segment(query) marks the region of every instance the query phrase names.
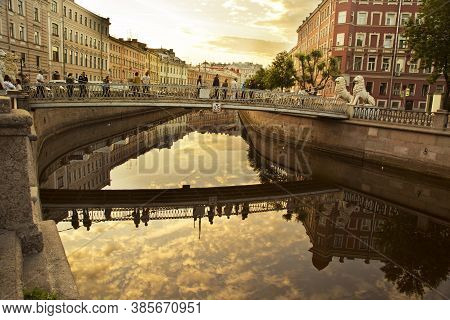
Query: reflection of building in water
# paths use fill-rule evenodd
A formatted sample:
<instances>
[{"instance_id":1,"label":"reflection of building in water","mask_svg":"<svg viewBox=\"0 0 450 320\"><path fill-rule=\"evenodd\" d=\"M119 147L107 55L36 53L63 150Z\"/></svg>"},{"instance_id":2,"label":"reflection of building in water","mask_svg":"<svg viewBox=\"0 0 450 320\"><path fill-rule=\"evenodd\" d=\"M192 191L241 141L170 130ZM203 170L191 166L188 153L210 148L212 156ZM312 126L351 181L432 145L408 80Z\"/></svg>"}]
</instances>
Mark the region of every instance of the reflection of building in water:
<instances>
[{"instance_id":1,"label":"reflection of building in water","mask_svg":"<svg viewBox=\"0 0 450 320\"><path fill-rule=\"evenodd\" d=\"M136 158L154 148L163 149L171 148L174 143L193 131L208 132L214 132L237 135L235 131L239 123L238 113L234 111L224 111L220 113L214 113L210 111L200 111L176 118L157 126L151 126L143 128L139 128L133 132L125 134L120 137L112 138L92 145L88 147L64 156L58 161L50 166L48 178L40 186L45 189L97 190L102 189L110 184L110 171L131 159Z\"/></svg>"},{"instance_id":2,"label":"reflection of building in water","mask_svg":"<svg viewBox=\"0 0 450 320\"><path fill-rule=\"evenodd\" d=\"M318 204L309 208L306 218L303 222L308 235L313 245L312 249L310 250L313 254L313 264L318 270L322 270L326 268L332 260L333 257L339 257L341 263L346 259L361 259L369 263L370 260L384 260L382 256L385 252L385 248L381 244L381 239L380 235L383 231L383 227L392 216L398 214L398 210L385 204L352 192L345 192L344 199L335 203L331 208L326 208L322 204Z\"/></svg>"}]
</instances>

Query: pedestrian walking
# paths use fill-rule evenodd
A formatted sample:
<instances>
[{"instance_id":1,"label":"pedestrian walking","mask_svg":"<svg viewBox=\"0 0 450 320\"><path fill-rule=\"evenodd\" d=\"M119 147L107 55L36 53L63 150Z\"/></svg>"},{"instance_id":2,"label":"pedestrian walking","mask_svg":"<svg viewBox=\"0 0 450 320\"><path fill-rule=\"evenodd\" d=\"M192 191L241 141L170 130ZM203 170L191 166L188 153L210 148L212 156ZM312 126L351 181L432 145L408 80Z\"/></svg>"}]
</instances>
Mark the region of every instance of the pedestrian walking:
<instances>
[{"instance_id":1,"label":"pedestrian walking","mask_svg":"<svg viewBox=\"0 0 450 320\"><path fill-rule=\"evenodd\" d=\"M215 99L219 99L219 93L220 81L219 76L217 73L213 81L213 86L215 89L214 97Z\"/></svg>"},{"instance_id":2,"label":"pedestrian walking","mask_svg":"<svg viewBox=\"0 0 450 320\"><path fill-rule=\"evenodd\" d=\"M45 97L44 88L45 78L44 78L42 70L39 70L37 76L36 75L37 89L37 97L39 98L43 98Z\"/></svg>"},{"instance_id":3,"label":"pedestrian walking","mask_svg":"<svg viewBox=\"0 0 450 320\"><path fill-rule=\"evenodd\" d=\"M75 80L72 73L69 73L66 79L67 91L68 96L69 98L73 97L74 87Z\"/></svg>"},{"instance_id":4,"label":"pedestrian walking","mask_svg":"<svg viewBox=\"0 0 450 320\"><path fill-rule=\"evenodd\" d=\"M149 87L151 78L150 77L150 73L147 71L145 75L142 78L143 89L143 93L148 93L149 91Z\"/></svg>"},{"instance_id":5,"label":"pedestrian walking","mask_svg":"<svg viewBox=\"0 0 450 320\"><path fill-rule=\"evenodd\" d=\"M16 90L21 91L23 91L22 83L20 79L16 79L15 87L16 85Z\"/></svg>"},{"instance_id":6,"label":"pedestrian walking","mask_svg":"<svg viewBox=\"0 0 450 320\"><path fill-rule=\"evenodd\" d=\"M85 72L81 72L83 73L79 76L78 81L80 89L80 97L86 97L87 95L87 83L89 82L88 77L87 77Z\"/></svg>"}]
</instances>

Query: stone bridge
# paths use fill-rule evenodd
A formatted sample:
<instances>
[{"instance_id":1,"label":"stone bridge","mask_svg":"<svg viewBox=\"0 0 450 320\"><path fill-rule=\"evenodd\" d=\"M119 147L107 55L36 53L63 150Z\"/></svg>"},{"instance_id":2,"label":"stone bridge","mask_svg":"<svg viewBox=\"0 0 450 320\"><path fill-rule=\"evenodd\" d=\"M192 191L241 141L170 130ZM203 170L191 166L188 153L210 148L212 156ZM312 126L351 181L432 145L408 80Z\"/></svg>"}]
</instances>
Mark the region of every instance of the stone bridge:
<instances>
[{"instance_id":1,"label":"stone bridge","mask_svg":"<svg viewBox=\"0 0 450 320\"><path fill-rule=\"evenodd\" d=\"M274 112L300 116L311 116L336 119L348 119L350 107L346 103L334 98L330 98L271 91L251 90L233 90L229 88L199 88L192 86L148 85L134 85L112 84L107 85L97 84L75 85L53 84L44 86L36 86L30 90L29 107L33 110L47 108L105 107L162 107L214 109L218 111L222 109L260 111Z\"/></svg>"}]
</instances>

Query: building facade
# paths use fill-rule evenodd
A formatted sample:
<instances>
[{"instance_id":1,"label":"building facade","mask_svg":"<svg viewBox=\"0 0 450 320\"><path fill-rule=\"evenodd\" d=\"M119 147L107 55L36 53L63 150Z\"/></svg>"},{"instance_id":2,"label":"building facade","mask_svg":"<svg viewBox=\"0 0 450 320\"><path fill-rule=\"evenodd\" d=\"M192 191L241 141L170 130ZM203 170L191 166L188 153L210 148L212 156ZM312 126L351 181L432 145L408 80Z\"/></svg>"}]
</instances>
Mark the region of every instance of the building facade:
<instances>
[{"instance_id":1,"label":"building facade","mask_svg":"<svg viewBox=\"0 0 450 320\"><path fill-rule=\"evenodd\" d=\"M175 55L175 52L171 49L149 49L152 53L157 55L158 59L158 63L159 71L158 69L159 82L160 84L177 85L188 85L188 67L186 63Z\"/></svg>"},{"instance_id":2,"label":"building facade","mask_svg":"<svg viewBox=\"0 0 450 320\"><path fill-rule=\"evenodd\" d=\"M236 70L230 69L224 66L212 65L206 63L196 66L190 66L188 69L188 85L196 85L198 79L201 75L203 85L208 86L212 86L215 76L218 75L221 86L226 80L230 84L235 79L237 79L237 83L241 83L242 75Z\"/></svg>"},{"instance_id":3,"label":"building facade","mask_svg":"<svg viewBox=\"0 0 450 320\"><path fill-rule=\"evenodd\" d=\"M6 52L10 52L15 54L18 60L17 64L23 73L30 76L31 81L34 81L39 70L43 70L47 74L49 70L48 57L48 24L47 19L48 15L49 1L45 0L8 0L0 2L0 48Z\"/></svg>"},{"instance_id":4,"label":"building facade","mask_svg":"<svg viewBox=\"0 0 450 320\"><path fill-rule=\"evenodd\" d=\"M374 96L378 107L396 109L425 111L430 102L430 93L444 90L443 82L438 82L432 86L426 81L432 70L424 70L420 68L420 61L414 61L408 50L406 40L402 35L405 26L410 19L416 19L422 2L418 0L376 0L372 1L364 0L324 0L319 6L303 23L297 31L298 37L297 52L309 52L314 49L320 49L328 56L336 57L342 74L346 79L349 86L357 75L361 75L365 78L367 90ZM324 90L325 95L333 94L333 83Z\"/></svg>"},{"instance_id":5,"label":"building facade","mask_svg":"<svg viewBox=\"0 0 450 320\"><path fill-rule=\"evenodd\" d=\"M110 37L110 46L109 55L110 63L109 74L113 81L122 83L131 81L137 72L141 78L148 69L149 65L148 64L147 48L146 44L137 41L137 39L130 39L126 40L119 38Z\"/></svg>"},{"instance_id":6,"label":"building facade","mask_svg":"<svg viewBox=\"0 0 450 320\"><path fill-rule=\"evenodd\" d=\"M101 81L106 75L108 71L109 29L110 23L109 18L104 18L99 16L76 4L74 0L50 0L48 20L49 41L48 45L49 49L49 68L52 75L56 70L60 75L65 76L72 72L74 77L78 77L82 72L86 72L90 82Z\"/></svg>"},{"instance_id":7,"label":"building facade","mask_svg":"<svg viewBox=\"0 0 450 320\"><path fill-rule=\"evenodd\" d=\"M147 70L150 74L151 84L158 84L159 82L159 72L160 68L159 63L159 55L153 51L151 50L147 50L147 59L148 61Z\"/></svg>"}]
</instances>

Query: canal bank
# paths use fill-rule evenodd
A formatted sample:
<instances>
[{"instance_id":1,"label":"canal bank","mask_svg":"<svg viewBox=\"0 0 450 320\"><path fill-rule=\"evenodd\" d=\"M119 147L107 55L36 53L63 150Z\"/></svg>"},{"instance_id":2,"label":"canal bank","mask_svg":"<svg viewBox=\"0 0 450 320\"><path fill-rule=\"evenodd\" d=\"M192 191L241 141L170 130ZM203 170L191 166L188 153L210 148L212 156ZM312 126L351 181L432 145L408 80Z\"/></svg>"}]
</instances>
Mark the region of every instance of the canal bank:
<instances>
[{"instance_id":1,"label":"canal bank","mask_svg":"<svg viewBox=\"0 0 450 320\"><path fill-rule=\"evenodd\" d=\"M262 134L271 135L276 134L295 143L304 142L303 146L307 149L319 150L332 154L340 155L383 166L405 169L422 174L443 178L450 178L450 132L445 129L417 128L411 126L390 124L372 121L348 120L339 121L328 119L310 117L295 117L287 115L263 112L241 111L241 117L246 124L260 130Z\"/></svg>"}]
</instances>

